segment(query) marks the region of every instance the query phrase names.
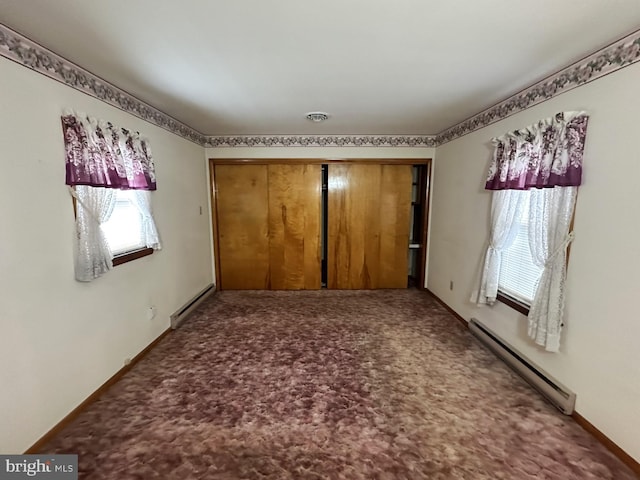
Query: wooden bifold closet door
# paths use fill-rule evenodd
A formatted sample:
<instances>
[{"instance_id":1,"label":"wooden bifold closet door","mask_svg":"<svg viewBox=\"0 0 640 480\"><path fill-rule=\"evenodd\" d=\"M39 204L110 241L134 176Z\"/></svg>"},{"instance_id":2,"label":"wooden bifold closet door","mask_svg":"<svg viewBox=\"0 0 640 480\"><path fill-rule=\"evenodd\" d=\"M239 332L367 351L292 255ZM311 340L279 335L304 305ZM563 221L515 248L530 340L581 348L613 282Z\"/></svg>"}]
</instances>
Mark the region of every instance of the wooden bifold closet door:
<instances>
[{"instance_id":1,"label":"wooden bifold closet door","mask_svg":"<svg viewBox=\"0 0 640 480\"><path fill-rule=\"evenodd\" d=\"M355 164L335 165L331 164L328 173L328 288L345 289L406 288L408 276L408 257L412 178L412 165L389 165Z\"/></svg>"},{"instance_id":2,"label":"wooden bifold closet door","mask_svg":"<svg viewBox=\"0 0 640 480\"><path fill-rule=\"evenodd\" d=\"M321 221L321 165L268 165L269 213L269 247L270 269L270 288L287 290L304 289L321 289L321 253L320 249Z\"/></svg>"},{"instance_id":3,"label":"wooden bifold closet door","mask_svg":"<svg viewBox=\"0 0 640 480\"><path fill-rule=\"evenodd\" d=\"M215 165L215 172L218 244L220 275L219 283L222 289L319 289L321 285L321 261L320 240L321 218L321 165L285 164L263 165L251 164L247 165Z\"/></svg>"}]
</instances>

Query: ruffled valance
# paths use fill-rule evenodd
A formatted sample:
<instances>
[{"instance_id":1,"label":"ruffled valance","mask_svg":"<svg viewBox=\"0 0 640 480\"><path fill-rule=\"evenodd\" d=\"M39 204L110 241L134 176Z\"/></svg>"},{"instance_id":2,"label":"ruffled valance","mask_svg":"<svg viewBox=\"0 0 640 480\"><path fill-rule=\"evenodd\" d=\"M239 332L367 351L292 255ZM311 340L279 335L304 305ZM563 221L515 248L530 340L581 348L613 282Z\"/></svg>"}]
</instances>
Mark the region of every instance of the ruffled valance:
<instances>
[{"instance_id":1,"label":"ruffled valance","mask_svg":"<svg viewBox=\"0 0 640 480\"><path fill-rule=\"evenodd\" d=\"M522 190L532 188L545 188L559 186L579 186L581 182L584 145L589 117L583 112L565 112L543 120L527 128L514 131L493 140L495 146L494 157L490 167L485 188L489 190L503 190L507 189Z\"/></svg>"},{"instance_id":2,"label":"ruffled valance","mask_svg":"<svg viewBox=\"0 0 640 480\"><path fill-rule=\"evenodd\" d=\"M62 118L66 157L66 184L123 189L156 190L155 169L148 141L139 134L116 126L108 122L89 117L84 114L71 111L66 111Z\"/></svg>"}]
</instances>

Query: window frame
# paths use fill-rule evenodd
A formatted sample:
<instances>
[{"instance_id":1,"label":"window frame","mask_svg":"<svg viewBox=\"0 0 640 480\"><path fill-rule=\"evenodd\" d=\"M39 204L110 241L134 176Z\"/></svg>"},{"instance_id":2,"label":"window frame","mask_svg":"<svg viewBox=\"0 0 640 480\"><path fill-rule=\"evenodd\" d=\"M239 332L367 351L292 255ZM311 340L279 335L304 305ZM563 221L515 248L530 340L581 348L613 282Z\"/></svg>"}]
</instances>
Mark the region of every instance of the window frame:
<instances>
[{"instance_id":1,"label":"window frame","mask_svg":"<svg viewBox=\"0 0 640 480\"><path fill-rule=\"evenodd\" d=\"M131 250L123 252L113 256L112 261L112 265L115 267L150 255L154 253L154 249L150 247L143 247L139 248L135 248ZM77 216L77 199L74 197L72 197L73 208L74 216L74 220Z\"/></svg>"},{"instance_id":2,"label":"window frame","mask_svg":"<svg viewBox=\"0 0 640 480\"><path fill-rule=\"evenodd\" d=\"M525 304L525 303L510 296L498 289L498 292L496 296L496 300L501 302L526 316L528 316L530 309L530 305Z\"/></svg>"},{"instance_id":3,"label":"window frame","mask_svg":"<svg viewBox=\"0 0 640 480\"><path fill-rule=\"evenodd\" d=\"M152 254L154 251L154 249L150 247L145 247L121 253L113 257L112 262L114 267Z\"/></svg>"}]
</instances>

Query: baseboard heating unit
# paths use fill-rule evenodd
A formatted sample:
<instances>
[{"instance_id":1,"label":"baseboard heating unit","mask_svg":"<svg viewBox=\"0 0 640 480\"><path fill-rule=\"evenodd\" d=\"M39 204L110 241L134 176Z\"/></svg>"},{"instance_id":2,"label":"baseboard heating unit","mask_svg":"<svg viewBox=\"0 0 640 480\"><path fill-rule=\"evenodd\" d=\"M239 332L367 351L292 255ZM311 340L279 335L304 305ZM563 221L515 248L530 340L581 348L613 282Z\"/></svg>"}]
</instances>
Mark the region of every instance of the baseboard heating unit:
<instances>
[{"instance_id":1,"label":"baseboard heating unit","mask_svg":"<svg viewBox=\"0 0 640 480\"><path fill-rule=\"evenodd\" d=\"M175 313L170 316L171 324L172 329L176 329L205 299L215 292L216 289L214 284L210 284L197 294L183 306L178 309Z\"/></svg>"},{"instance_id":2,"label":"baseboard heating unit","mask_svg":"<svg viewBox=\"0 0 640 480\"><path fill-rule=\"evenodd\" d=\"M469 323L469 327L472 333L477 339L491 350L510 367L545 397L564 414L571 415L575 407L576 394L570 391L551 377L540 368L520 354L512 347L476 319L472 318Z\"/></svg>"}]
</instances>

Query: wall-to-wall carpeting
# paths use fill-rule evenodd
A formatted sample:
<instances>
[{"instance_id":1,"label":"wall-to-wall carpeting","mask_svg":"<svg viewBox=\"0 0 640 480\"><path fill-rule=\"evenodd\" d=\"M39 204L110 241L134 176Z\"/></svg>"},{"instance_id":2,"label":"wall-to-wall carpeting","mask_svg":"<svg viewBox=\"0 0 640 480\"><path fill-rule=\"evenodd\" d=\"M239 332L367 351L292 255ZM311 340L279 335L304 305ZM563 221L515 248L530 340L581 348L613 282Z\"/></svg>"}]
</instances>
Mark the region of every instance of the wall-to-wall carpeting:
<instances>
[{"instance_id":1,"label":"wall-to-wall carpeting","mask_svg":"<svg viewBox=\"0 0 640 480\"><path fill-rule=\"evenodd\" d=\"M472 338L468 332L427 294L416 290L385 290L377 291L220 292L209 299L182 327L167 337L110 390L47 445L43 452L79 454L81 478L102 479L386 479L631 480L635 475L569 418L563 416Z\"/></svg>"}]
</instances>

